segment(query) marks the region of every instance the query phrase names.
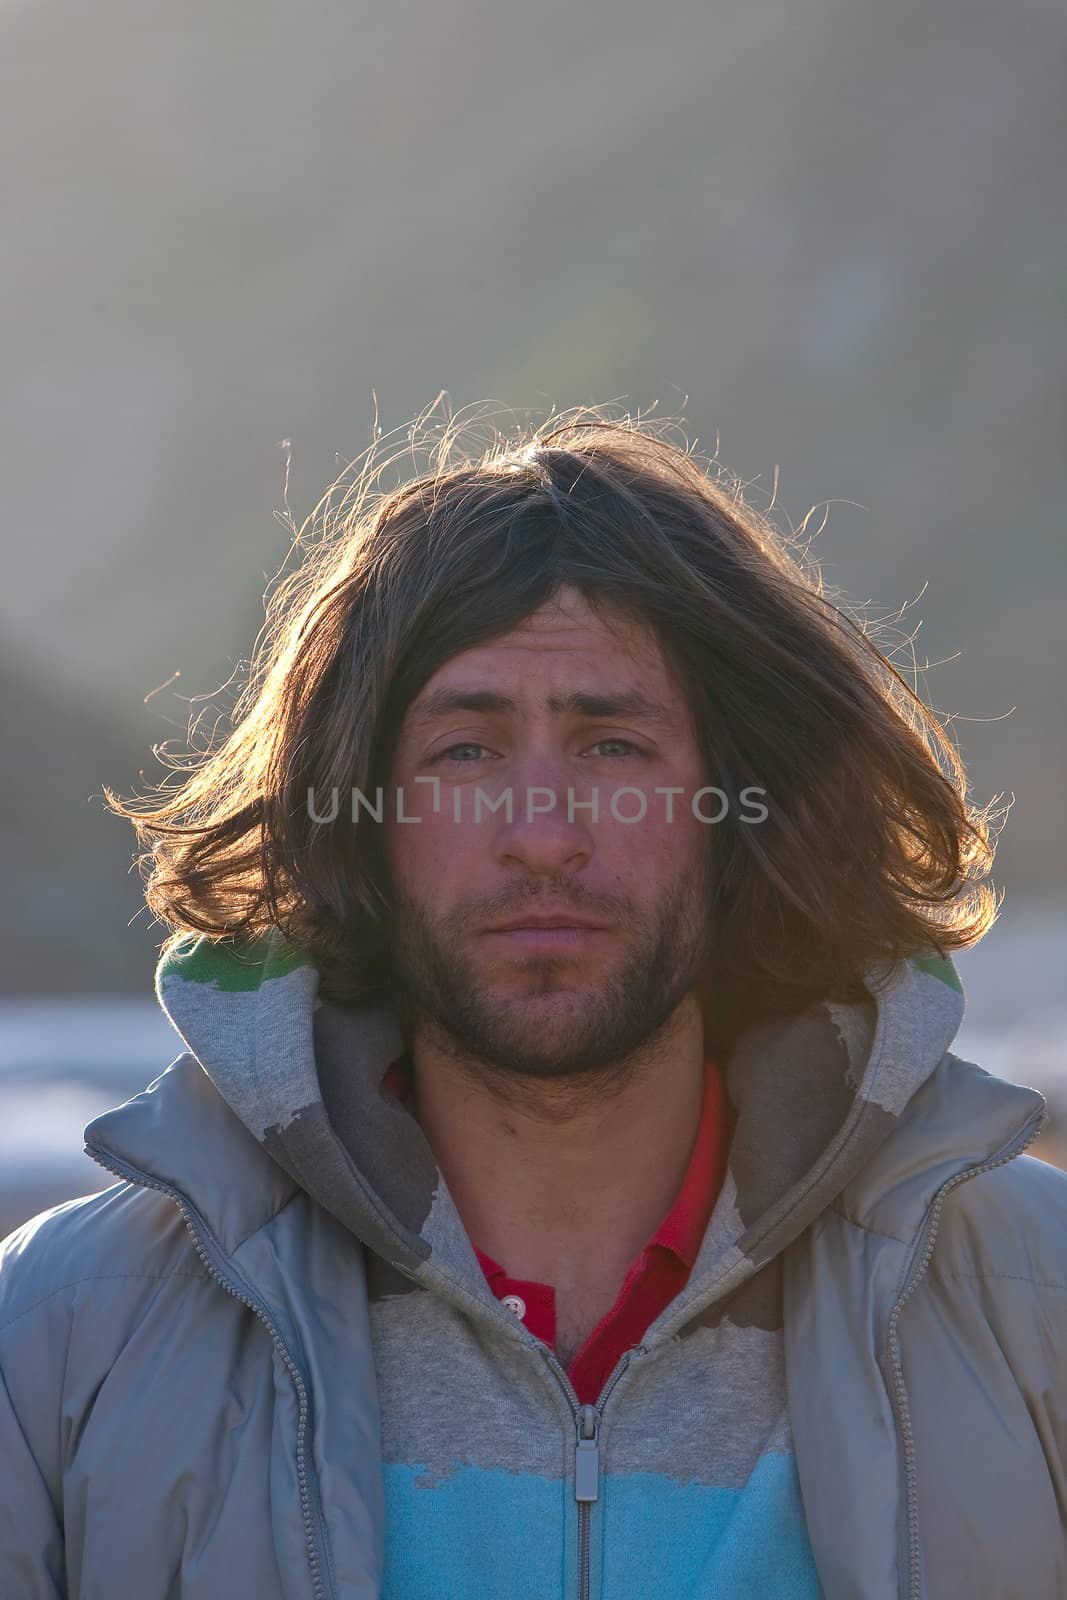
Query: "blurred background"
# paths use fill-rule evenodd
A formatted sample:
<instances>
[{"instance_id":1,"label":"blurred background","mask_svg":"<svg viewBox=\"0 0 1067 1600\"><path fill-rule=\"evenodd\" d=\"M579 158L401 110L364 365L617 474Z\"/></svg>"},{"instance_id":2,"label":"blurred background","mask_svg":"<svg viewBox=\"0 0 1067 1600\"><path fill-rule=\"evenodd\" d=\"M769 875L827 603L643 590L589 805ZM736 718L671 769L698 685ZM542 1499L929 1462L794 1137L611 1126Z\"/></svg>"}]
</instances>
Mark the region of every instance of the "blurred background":
<instances>
[{"instance_id":1,"label":"blurred background","mask_svg":"<svg viewBox=\"0 0 1067 1600\"><path fill-rule=\"evenodd\" d=\"M959 1052L1048 1094L1054 1126L1033 1153L1063 1163L1067 1125L1067 868L1062 847L1064 777L1065 387L1067 12L1053 0L986 5L954 0L792 0L789 5L540 1L395 0L389 5L227 0L146 7L135 0L9 0L0 9L0 317L5 555L0 589L1 877L6 897L0 979L0 1235L42 1208L114 1181L81 1152L83 1124L156 1078L181 1048L151 994L161 928L143 912L130 825L104 812L102 784L126 794L161 775L151 744L184 736L193 697L214 695L247 657L262 619L262 594L290 544L279 522L287 439L293 443L288 502L301 522L344 462L411 418L445 389L453 410L493 401L501 422L586 401L682 418L690 442L719 458L782 523L827 522L812 546L830 584L913 632L927 698L949 715L978 799L1014 800L997 855L1004 914L985 942L958 962L969 999Z\"/></svg>"}]
</instances>

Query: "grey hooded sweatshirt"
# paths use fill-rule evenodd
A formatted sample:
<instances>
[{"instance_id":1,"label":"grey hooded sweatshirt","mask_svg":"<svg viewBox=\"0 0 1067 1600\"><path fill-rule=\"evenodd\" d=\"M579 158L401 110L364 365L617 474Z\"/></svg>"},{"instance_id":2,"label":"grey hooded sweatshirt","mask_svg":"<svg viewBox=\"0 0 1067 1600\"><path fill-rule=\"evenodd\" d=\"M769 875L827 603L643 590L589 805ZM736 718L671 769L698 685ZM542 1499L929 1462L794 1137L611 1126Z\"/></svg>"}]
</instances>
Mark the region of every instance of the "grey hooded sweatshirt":
<instances>
[{"instance_id":1,"label":"grey hooded sweatshirt","mask_svg":"<svg viewBox=\"0 0 1067 1600\"><path fill-rule=\"evenodd\" d=\"M190 936L160 965L156 991L188 1047L143 1093L87 1125L86 1147L119 1181L33 1218L0 1244L0 1589L3 1600L490 1600L801 1600L930 1600L1067 1596L1067 1176L1023 1153L1048 1118L1041 1094L994 1077L948 1051L963 1011L952 963L928 956L869 974L864 1004L812 1006L804 1015L751 1029L723 1068L732 1121L728 1170L687 1285L610 1375L596 1406L580 1406L560 1361L493 1296L418 1122L381 1085L403 1042L392 1013L345 1011L320 999L315 965L275 934L233 950Z\"/></svg>"}]
</instances>

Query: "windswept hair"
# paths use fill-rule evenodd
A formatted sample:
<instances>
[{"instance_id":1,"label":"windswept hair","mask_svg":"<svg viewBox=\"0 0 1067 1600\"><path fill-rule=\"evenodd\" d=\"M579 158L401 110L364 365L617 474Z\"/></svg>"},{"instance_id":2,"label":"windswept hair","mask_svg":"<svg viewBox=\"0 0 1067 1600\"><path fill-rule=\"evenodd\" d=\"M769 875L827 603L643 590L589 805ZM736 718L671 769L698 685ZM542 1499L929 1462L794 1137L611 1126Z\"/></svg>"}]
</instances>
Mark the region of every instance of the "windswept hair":
<instances>
[{"instance_id":1,"label":"windswept hair","mask_svg":"<svg viewBox=\"0 0 1067 1600\"><path fill-rule=\"evenodd\" d=\"M149 910L172 930L165 949L187 930L236 941L278 929L315 955L327 996L354 1005L389 991L389 877L373 818L333 827L313 819L307 796L385 786L404 711L434 673L455 654L509 632L569 583L609 622L620 614L647 626L687 693L713 781L734 800L747 785L766 790L769 818L756 826L738 819L736 803L710 832L714 958L705 986L721 1043L752 1019L797 1010L816 997L857 998L872 963L973 944L995 918L990 815L969 805L963 769L951 736L860 622L831 599L798 534L781 532L751 507L717 465L671 439L665 421L609 416L605 407L577 407L503 436L494 423L473 452L463 446L483 419L428 421L433 406L407 430L407 445L385 460L379 440L341 476L299 531L289 519L301 562L266 595L266 616L228 727L201 750L155 754L178 775L125 802L104 790L110 808L134 823ZM409 454L416 472L388 489L382 475Z\"/></svg>"}]
</instances>

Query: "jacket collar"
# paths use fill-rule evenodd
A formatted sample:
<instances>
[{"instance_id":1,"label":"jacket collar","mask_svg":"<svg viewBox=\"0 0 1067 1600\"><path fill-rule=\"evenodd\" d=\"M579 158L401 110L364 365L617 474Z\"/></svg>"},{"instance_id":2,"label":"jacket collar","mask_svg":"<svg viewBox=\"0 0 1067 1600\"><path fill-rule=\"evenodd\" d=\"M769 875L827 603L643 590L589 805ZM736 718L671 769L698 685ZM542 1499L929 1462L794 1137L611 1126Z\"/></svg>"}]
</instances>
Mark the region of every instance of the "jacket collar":
<instances>
[{"instance_id":1,"label":"jacket collar","mask_svg":"<svg viewBox=\"0 0 1067 1600\"><path fill-rule=\"evenodd\" d=\"M415 1271L432 1256L469 1277L478 1269L423 1133L411 1115L382 1089L382 1079L404 1049L399 1020L387 1011L349 1012L321 1001L316 968L276 933L238 948L187 935L157 969L157 995L189 1049L143 1092L85 1128L89 1152L179 1192L195 1206L226 1251L232 1251L303 1189L388 1262ZM955 1170L989 1159L1045 1104L1037 1091L1004 1082L946 1053L963 1015L963 993L952 963L934 955L869 973L867 1002L847 1007L824 1003L797 1017L749 1030L724 1068L734 1126L727 1175L727 1207L740 1220L732 1238L755 1264L770 1258L832 1202L898 1236L916 1231L932 1190Z\"/></svg>"}]
</instances>

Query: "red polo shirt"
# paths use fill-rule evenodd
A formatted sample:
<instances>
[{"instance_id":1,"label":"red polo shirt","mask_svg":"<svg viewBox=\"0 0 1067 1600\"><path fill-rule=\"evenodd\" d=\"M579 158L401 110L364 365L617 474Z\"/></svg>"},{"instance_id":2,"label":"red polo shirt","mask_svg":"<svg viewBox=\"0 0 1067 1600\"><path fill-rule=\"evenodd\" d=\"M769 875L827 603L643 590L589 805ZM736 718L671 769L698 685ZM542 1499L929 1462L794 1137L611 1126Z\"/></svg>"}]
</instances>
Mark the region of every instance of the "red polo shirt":
<instances>
[{"instance_id":1,"label":"red polo shirt","mask_svg":"<svg viewBox=\"0 0 1067 1600\"><path fill-rule=\"evenodd\" d=\"M685 1286L724 1178L727 1153L725 1106L721 1076L714 1064L706 1061L702 1113L687 1171L670 1212L628 1270L614 1304L574 1356L567 1372L581 1403L595 1404L606 1381L624 1353L638 1344L650 1325ZM529 1330L551 1347L556 1343L555 1290L551 1285L508 1277L505 1269L476 1247L475 1252L492 1291L501 1300L506 1298Z\"/></svg>"},{"instance_id":2,"label":"red polo shirt","mask_svg":"<svg viewBox=\"0 0 1067 1600\"><path fill-rule=\"evenodd\" d=\"M705 1061L704 1092L701 1117L687 1170L671 1210L630 1267L615 1302L572 1359L568 1373L580 1402L595 1404L610 1373L624 1353L638 1344L650 1325L685 1286L725 1175L728 1147L724 1091L720 1072L712 1062ZM555 1291L551 1285L508 1277L505 1268L474 1246L476 1255L493 1293L519 1315L530 1332L552 1347L556 1338ZM390 1069L384 1087L403 1096L404 1076Z\"/></svg>"}]
</instances>

